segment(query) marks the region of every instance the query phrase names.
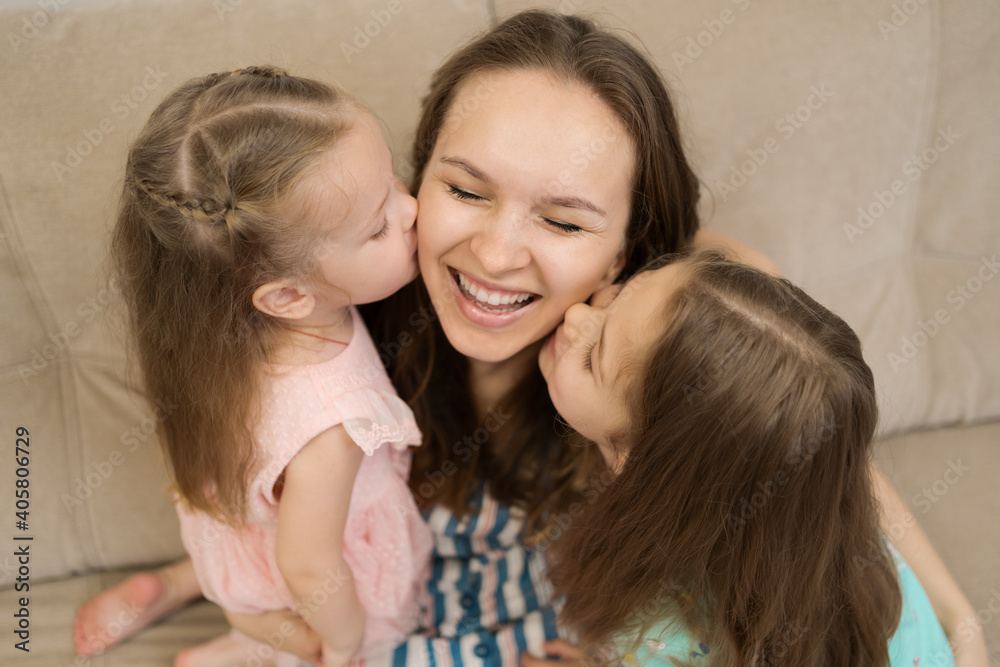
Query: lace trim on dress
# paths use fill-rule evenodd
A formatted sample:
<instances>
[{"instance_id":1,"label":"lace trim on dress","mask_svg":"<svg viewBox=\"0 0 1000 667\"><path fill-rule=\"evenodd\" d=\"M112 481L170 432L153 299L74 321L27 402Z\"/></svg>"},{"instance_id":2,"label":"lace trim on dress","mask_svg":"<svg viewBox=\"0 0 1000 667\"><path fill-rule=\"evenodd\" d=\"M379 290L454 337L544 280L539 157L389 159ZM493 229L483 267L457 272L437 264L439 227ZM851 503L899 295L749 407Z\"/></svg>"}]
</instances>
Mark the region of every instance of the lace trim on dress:
<instances>
[{"instance_id":1,"label":"lace trim on dress","mask_svg":"<svg viewBox=\"0 0 1000 667\"><path fill-rule=\"evenodd\" d=\"M387 395L372 389L367 388L345 396L336 402L344 414L362 414L367 416L347 419L343 420L343 425L348 434L369 457L384 443L388 443L396 449L402 451L413 445L418 445L421 439L419 430L407 405L397 395Z\"/></svg>"}]
</instances>

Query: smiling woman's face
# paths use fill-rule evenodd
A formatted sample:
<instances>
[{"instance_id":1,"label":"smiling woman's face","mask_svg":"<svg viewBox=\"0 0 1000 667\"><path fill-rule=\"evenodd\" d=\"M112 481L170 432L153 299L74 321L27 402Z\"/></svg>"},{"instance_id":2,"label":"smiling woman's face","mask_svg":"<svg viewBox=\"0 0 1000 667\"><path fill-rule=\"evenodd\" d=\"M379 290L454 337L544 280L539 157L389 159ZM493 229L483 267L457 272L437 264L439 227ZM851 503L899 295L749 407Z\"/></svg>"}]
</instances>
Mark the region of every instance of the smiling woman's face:
<instances>
[{"instance_id":1,"label":"smiling woman's face","mask_svg":"<svg viewBox=\"0 0 1000 667\"><path fill-rule=\"evenodd\" d=\"M565 82L546 72L522 70L479 75L465 82L456 95L424 173L418 196L418 245L420 269L445 333L456 350L471 358L489 362L505 361L552 332L571 305L585 300L598 289L612 283L624 264L625 231L629 220L634 152L629 135L612 111L583 85Z\"/></svg>"}]
</instances>

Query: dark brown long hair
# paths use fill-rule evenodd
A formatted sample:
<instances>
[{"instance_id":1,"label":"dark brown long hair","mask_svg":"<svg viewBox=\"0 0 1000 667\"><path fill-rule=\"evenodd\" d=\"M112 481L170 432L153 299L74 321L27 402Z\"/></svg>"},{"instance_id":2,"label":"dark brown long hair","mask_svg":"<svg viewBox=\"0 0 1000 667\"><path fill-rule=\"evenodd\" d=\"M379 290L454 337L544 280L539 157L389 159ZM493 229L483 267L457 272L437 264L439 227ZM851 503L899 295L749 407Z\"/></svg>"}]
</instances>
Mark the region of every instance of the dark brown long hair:
<instances>
[{"instance_id":1,"label":"dark brown long hair","mask_svg":"<svg viewBox=\"0 0 1000 667\"><path fill-rule=\"evenodd\" d=\"M887 643L899 620L901 604L895 569L880 534L869 466L877 414L874 382L856 335L845 322L787 281L703 251L682 262L682 285L659 307L664 329L653 349L645 354L627 390L632 430L621 444L629 452L619 476L554 545L552 580L566 599L562 620L579 631L585 642L598 647L617 637L644 638L641 633L672 618L684 629L706 638L712 665L880 666L888 664Z\"/></svg>"},{"instance_id":2,"label":"dark brown long hair","mask_svg":"<svg viewBox=\"0 0 1000 667\"><path fill-rule=\"evenodd\" d=\"M414 410L424 436L424 444L414 458L410 485L421 506L441 504L462 515L469 511L468 497L484 481L497 501L526 509L531 526L569 503L588 476L604 464L592 450L576 451L555 433L556 414L537 366L502 400L496 415L479 425L469 385L468 361L450 346L437 322L424 283L417 281L365 314L391 368L395 388ZM588 87L612 110L629 133L636 148L631 214L625 240L626 264L621 276L629 275L655 256L681 249L697 230L698 183L684 156L674 111L660 73L636 47L585 19L538 10L517 13L454 53L436 72L424 103L412 154L415 173L411 190L418 191L440 130L463 83L478 74L522 70L545 71Z\"/></svg>"},{"instance_id":3,"label":"dark brown long hair","mask_svg":"<svg viewBox=\"0 0 1000 667\"><path fill-rule=\"evenodd\" d=\"M326 84L289 75L272 67L251 67L239 71L213 74L188 81L167 97L154 112L128 153L121 204L111 242L112 267L122 287L131 337L149 399L170 407L159 427L176 490L190 506L236 524L243 520L247 478L255 462L253 431L259 404L260 371L274 347L278 323L252 306L252 294L258 286L279 278L308 276L313 271L321 234L320 226L303 222L290 198L297 184L348 128L344 110L358 108L352 100Z\"/></svg>"}]
</instances>

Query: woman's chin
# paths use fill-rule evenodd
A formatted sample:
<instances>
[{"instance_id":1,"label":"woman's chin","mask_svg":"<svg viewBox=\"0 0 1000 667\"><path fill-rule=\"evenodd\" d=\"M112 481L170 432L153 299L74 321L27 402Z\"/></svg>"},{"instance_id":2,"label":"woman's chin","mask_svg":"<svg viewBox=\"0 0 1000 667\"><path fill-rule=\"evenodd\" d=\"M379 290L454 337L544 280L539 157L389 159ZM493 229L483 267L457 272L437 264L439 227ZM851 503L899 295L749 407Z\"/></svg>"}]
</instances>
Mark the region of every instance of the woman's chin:
<instances>
[{"instance_id":1,"label":"woman's chin","mask_svg":"<svg viewBox=\"0 0 1000 667\"><path fill-rule=\"evenodd\" d=\"M467 316L464 311L470 309L468 304L459 304L453 300L442 302L437 314L444 333L452 347L467 358L488 363L499 363L515 357L530 354L534 360L538 357L538 348L545 339L536 326L532 326L531 318L508 321L502 326L487 326Z\"/></svg>"},{"instance_id":2,"label":"woman's chin","mask_svg":"<svg viewBox=\"0 0 1000 667\"><path fill-rule=\"evenodd\" d=\"M524 341L504 341L490 340L495 337L475 332L465 335L457 334L453 336L445 327L445 334L449 341L456 350L468 359L483 363L498 364L518 358L532 356L533 363L537 363L538 353L537 349L532 342Z\"/></svg>"}]
</instances>

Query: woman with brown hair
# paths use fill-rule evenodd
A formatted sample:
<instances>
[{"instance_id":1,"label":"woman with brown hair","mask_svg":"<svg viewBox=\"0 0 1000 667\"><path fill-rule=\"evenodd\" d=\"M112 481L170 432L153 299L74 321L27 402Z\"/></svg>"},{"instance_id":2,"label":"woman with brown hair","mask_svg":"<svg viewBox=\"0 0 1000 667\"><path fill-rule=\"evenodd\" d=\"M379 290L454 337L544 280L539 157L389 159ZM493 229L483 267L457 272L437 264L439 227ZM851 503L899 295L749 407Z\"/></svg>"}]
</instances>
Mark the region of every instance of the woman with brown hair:
<instances>
[{"instance_id":1,"label":"woman with brown hair","mask_svg":"<svg viewBox=\"0 0 1000 667\"><path fill-rule=\"evenodd\" d=\"M385 657L385 664L517 664L522 652L544 655L544 641L558 638L557 601L547 577L544 547L566 521L571 508L603 492L605 465L596 449L571 447L576 437L555 427L556 415L537 365L537 352L571 305L632 274L652 258L719 237L697 229L698 183L684 156L674 111L659 72L635 47L585 19L532 10L511 17L453 54L434 76L413 147L414 190L418 198L418 249L422 278L365 316L399 393L414 408L424 441L415 456L410 484L436 540L422 632ZM164 576L147 573L109 593L89 604L88 644L100 648L118 639L99 636L101 613L118 613L120 600L140 597L146 612L132 623L133 631L197 595L197 585L182 562ZM303 655L313 655L318 645L301 624L274 616L230 618L239 629ZM201 665L261 658L202 648L180 656ZM767 263L757 252L738 247L743 258Z\"/></svg>"}]
</instances>

